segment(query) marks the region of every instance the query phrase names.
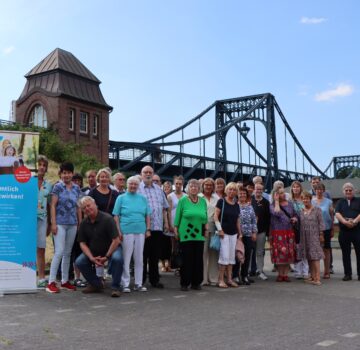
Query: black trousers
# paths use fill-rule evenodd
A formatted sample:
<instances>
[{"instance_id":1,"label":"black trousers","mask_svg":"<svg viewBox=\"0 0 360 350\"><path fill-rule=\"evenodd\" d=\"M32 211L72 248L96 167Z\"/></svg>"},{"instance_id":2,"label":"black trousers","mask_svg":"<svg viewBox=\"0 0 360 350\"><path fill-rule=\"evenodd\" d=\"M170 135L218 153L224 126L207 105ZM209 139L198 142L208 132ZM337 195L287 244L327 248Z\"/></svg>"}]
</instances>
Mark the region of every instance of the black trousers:
<instances>
[{"instance_id":1,"label":"black trousers","mask_svg":"<svg viewBox=\"0 0 360 350\"><path fill-rule=\"evenodd\" d=\"M144 249L143 254L143 285L146 281L147 277L147 266L149 266L149 280L152 285L156 285L160 281L159 269L158 265L160 257L161 251L161 240L163 235L162 231L151 231L151 236L145 239Z\"/></svg>"},{"instance_id":2,"label":"black trousers","mask_svg":"<svg viewBox=\"0 0 360 350\"><path fill-rule=\"evenodd\" d=\"M180 245L182 260L182 264L180 270L180 284L187 287L191 284L193 286L197 286L201 284L203 280L203 257L204 241L188 241L186 242L181 242Z\"/></svg>"},{"instance_id":3,"label":"black trousers","mask_svg":"<svg viewBox=\"0 0 360 350\"><path fill-rule=\"evenodd\" d=\"M342 251L342 256L344 269L344 273L347 277L352 275L351 256L351 244L353 244L356 256L357 264L357 273L360 277L360 234L357 232L342 232L340 231L338 240L339 240L340 247Z\"/></svg>"},{"instance_id":4,"label":"black trousers","mask_svg":"<svg viewBox=\"0 0 360 350\"><path fill-rule=\"evenodd\" d=\"M248 273L250 261L252 254L253 251L255 250L256 244L251 238L252 237L243 236L242 240L243 240L244 247L245 251L245 259L244 264L241 265L241 277L242 279L248 276Z\"/></svg>"}]
</instances>

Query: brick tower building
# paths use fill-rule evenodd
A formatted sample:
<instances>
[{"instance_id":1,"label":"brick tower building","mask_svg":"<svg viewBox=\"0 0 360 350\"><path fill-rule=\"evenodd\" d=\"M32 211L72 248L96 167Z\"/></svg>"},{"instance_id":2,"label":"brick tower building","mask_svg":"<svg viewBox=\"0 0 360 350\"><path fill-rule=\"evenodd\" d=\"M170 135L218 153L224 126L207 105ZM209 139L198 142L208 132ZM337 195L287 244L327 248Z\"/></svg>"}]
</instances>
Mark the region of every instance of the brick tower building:
<instances>
[{"instance_id":1,"label":"brick tower building","mask_svg":"<svg viewBox=\"0 0 360 350\"><path fill-rule=\"evenodd\" d=\"M22 93L16 103L16 122L25 125L33 125L45 127L51 127L58 131L61 138L64 142L72 142L83 145L84 151L94 156L104 164L108 164L109 117L112 107L107 104L100 90L100 82L92 72L88 69L70 52L57 48L25 75L27 81Z\"/></svg>"}]
</instances>

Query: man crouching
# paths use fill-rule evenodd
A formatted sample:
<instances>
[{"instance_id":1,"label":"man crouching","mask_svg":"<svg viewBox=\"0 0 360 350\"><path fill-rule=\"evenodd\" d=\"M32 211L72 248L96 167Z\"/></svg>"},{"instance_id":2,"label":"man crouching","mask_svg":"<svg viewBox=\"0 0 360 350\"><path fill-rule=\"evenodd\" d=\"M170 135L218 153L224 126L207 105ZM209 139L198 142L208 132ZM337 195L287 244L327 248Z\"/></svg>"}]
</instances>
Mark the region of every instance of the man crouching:
<instances>
[{"instance_id":1,"label":"man crouching","mask_svg":"<svg viewBox=\"0 0 360 350\"><path fill-rule=\"evenodd\" d=\"M98 210L97 206L93 198L89 196L84 196L79 200L80 206L86 216L79 226L78 236L78 240L83 253L76 259L75 264L79 269L89 284L82 292L85 293L99 293L104 291L104 284L102 274L99 270L103 270L104 266L107 262L111 266L112 282L112 287L111 297L120 297L120 284L123 268L123 261L121 243L115 222L112 216L104 212Z\"/></svg>"}]
</instances>

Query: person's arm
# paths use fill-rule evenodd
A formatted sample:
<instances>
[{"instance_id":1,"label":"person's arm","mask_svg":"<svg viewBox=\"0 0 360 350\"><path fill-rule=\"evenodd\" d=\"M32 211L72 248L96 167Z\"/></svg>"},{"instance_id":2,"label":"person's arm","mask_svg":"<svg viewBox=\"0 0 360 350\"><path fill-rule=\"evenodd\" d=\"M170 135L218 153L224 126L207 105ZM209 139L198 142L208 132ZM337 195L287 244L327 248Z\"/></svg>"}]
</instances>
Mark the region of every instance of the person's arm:
<instances>
[{"instance_id":1,"label":"person's arm","mask_svg":"<svg viewBox=\"0 0 360 350\"><path fill-rule=\"evenodd\" d=\"M237 219L236 224L236 226L238 234L238 236L237 234L238 238L241 238L242 236L241 230L240 215Z\"/></svg>"},{"instance_id":2,"label":"person's arm","mask_svg":"<svg viewBox=\"0 0 360 350\"><path fill-rule=\"evenodd\" d=\"M169 213L168 208L163 208L163 214L164 228L164 232L169 232Z\"/></svg>"},{"instance_id":3,"label":"person's arm","mask_svg":"<svg viewBox=\"0 0 360 350\"><path fill-rule=\"evenodd\" d=\"M331 204L329 208L329 212L331 219L331 226L330 237L333 238L334 236L334 208L332 204Z\"/></svg>"},{"instance_id":4,"label":"person's arm","mask_svg":"<svg viewBox=\"0 0 360 350\"><path fill-rule=\"evenodd\" d=\"M149 213L147 216L146 214L146 220L145 218L146 223L146 227L145 238L147 238L151 236L151 217Z\"/></svg>"},{"instance_id":5,"label":"person's arm","mask_svg":"<svg viewBox=\"0 0 360 350\"><path fill-rule=\"evenodd\" d=\"M57 234L57 230L56 215L56 208L58 201L58 197L56 194L52 194L51 199L50 209L51 219L51 234L52 232L55 236Z\"/></svg>"},{"instance_id":6,"label":"person's arm","mask_svg":"<svg viewBox=\"0 0 360 350\"><path fill-rule=\"evenodd\" d=\"M252 241L256 241L257 237L257 227L256 216L254 211L251 205L250 206L250 212L252 224Z\"/></svg>"},{"instance_id":7,"label":"person's arm","mask_svg":"<svg viewBox=\"0 0 360 350\"><path fill-rule=\"evenodd\" d=\"M120 229L120 218L122 202L122 197L120 196L119 195L116 199L113 210L112 214L114 219L117 231L119 235L120 241L122 238L122 233Z\"/></svg>"},{"instance_id":8,"label":"person's arm","mask_svg":"<svg viewBox=\"0 0 360 350\"><path fill-rule=\"evenodd\" d=\"M92 254L89 248L85 242L80 242L80 247L82 251L89 259L92 263L96 264L96 260L94 256Z\"/></svg>"},{"instance_id":9,"label":"person's arm","mask_svg":"<svg viewBox=\"0 0 360 350\"><path fill-rule=\"evenodd\" d=\"M183 205L183 200L179 200L178 205L176 209L175 219L174 222L174 231L175 239L179 240L179 234L178 229L180 225L182 217Z\"/></svg>"},{"instance_id":10,"label":"person's arm","mask_svg":"<svg viewBox=\"0 0 360 350\"><path fill-rule=\"evenodd\" d=\"M78 205L77 207L77 215L78 225L77 225L79 229L80 222L81 224L82 216L82 211L80 207Z\"/></svg>"},{"instance_id":11,"label":"person's arm","mask_svg":"<svg viewBox=\"0 0 360 350\"><path fill-rule=\"evenodd\" d=\"M170 193L167 197L167 200L169 204L168 213L169 230L170 232L174 232L173 222L172 222L171 218L171 214L173 207L173 203Z\"/></svg>"},{"instance_id":12,"label":"person's arm","mask_svg":"<svg viewBox=\"0 0 360 350\"><path fill-rule=\"evenodd\" d=\"M221 223L219 219L221 214L221 208L220 210L217 206L215 209L214 216L214 220L216 228L218 232L218 236L219 234L220 238L223 238L224 236L224 231L223 231Z\"/></svg>"},{"instance_id":13,"label":"person's arm","mask_svg":"<svg viewBox=\"0 0 360 350\"><path fill-rule=\"evenodd\" d=\"M119 236L121 236L120 225L120 217L119 215L115 215L113 216L116 226L117 230L119 234Z\"/></svg>"},{"instance_id":14,"label":"person's arm","mask_svg":"<svg viewBox=\"0 0 360 350\"><path fill-rule=\"evenodd\" d=\"M341 212L340 213L341 209L340 207L342 203L342 200L340 200L337 204L335 211L335 216L341 224L342 224L348 228L352 228L353 226L353 222L344 218Z\"/></svg>"},{"instance_id":15,"label":"person's arm","mask_svg":"<svg viewBox=\"0 0 360 350\"><path fill-rule=\"evenodd\" d=\"M113 237L110 247L108 249L107 253L105 255L106 258L109 259L110 259L114 251L117 249L121 242L119 236L118 236L114 238Z\"/></svg>"},{"instance_id":16,"label":"person's arm","mask_svg":"<svg viewBox=\"0 0 360 350\"><path fill-rule=\"evenodd\" d=\"M168 219L169 215L168 211L169 207L169 204L167 200L166 196L164 192L162 192L163 202L163 224L164 232L169 232L169 223L170 221Z\"/></svg>"}]
</instances>

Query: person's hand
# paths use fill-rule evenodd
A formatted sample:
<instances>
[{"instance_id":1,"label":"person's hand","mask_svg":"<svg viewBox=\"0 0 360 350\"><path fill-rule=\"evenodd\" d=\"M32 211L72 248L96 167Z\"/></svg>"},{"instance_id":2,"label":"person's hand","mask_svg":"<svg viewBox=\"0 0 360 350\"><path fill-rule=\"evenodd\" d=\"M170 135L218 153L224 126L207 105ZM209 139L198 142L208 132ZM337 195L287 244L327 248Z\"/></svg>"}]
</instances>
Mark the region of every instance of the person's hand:
<instances>
[{"instance_id":1,"label":"person's hand","mask_svg":"<svg viewBox=\"0 0 360 350\"><path fill-rule=\"evenodd\" d=\"M51 233L54 235L58 234L57 233L57 225L55 224L51 224Z\"/></svg>"},{"instance_id":2,"label":"person's hand","mask_svg":"<svg viewBox=\"0 0 360 350\"><path fill-rule=\"evenodd\" d=\"M151 232L148 230L146 230L145 234L145 238L149 238L151 236Z\"/></svg>"},{"instance_id":3,"label":"person's hand","mask_svg":"<svg viewBox=\"0 0 360 350\"><path fill-rule=\"evenodd\" d=\"M257 234L256 233L252 233L252 234L251 238L253 242L256 242L257 238Z\"/></svg>"},{"instance_id":4,"label":"person's hand","mask_svg":"<svg viewBox=\"0 0 360 350\"><path fill-rule=\"evenodd\" d=\"M166 223L164 226L164 232L169 232L169 225Z\"/></svg>"},{"instance_id":5,"label":"person's hand","mask_svg":"<svg viewBox=\"0 0 360 350\"><path fill-rule=\"evenodd\" d=\"M108 261L107 257L103 256L105 257L99 257L98 259L99 263L100 261L102 265L100 266L104 266L107 261Z\"/></svg>"},{"instance_id":6,"label":"person's hand","mask_svg":"<svg viewBox=\"0 0 360 350\"><path fill-rule=\"evenodd\" d=\"M169 227L169 232L174 233L175 231L174 227L171 225Z\"/></svg>"},{"instance_id":7,"label":"person's hand","mask_svg":"<svg viewBox=\"0 0 360 350\"><path fill-rule=\"evenodd\" d=\"M219 236L222 240L224 237L224 231L222 230L221 229L218 233Z\"/></svg>"},{"instance_id":8,"label":"person's hand","mask_svg":"<svg viewBox=\"0 0 360 350\"><path fill-rule=\"evenodd\" d=\"M295 216L291 218L290 221L294 226L295 222L296 224L298 220Z\"/></svg>"},{"instance_id":9,"label":"person's hand","mask_svg":"<svg viewBox=\"0 0 360 350\"><path fill-rule=\"evenodd\" d=\"M346 219L344 225L349 228L353 228L354 226L353 221L350 219L347 220Z\"/></svg>"},{"instance_id":10,"label":"person's hand","mask_svg":"<svg viewBox=\"0 0 360 350\"><path fill-rule=\"evenodd\" d=\"M94 264L97 266L104 266L103 264L103 260L101 259L104 259L100 256L96 256L98 257L94 257Z\"/></svg>"},{"instance_id":11,"label":"person's hand","mask_svg":"<svg viewBox=\"0 0 360 350\"><path fill-rule=\"evenodd\" d=\"M323 244L324 242L324 235L322 231L320 234L320 243Z\"/></svg>"},{"instance_id":12,"label":"person's hand","mask_svg":"<svg viewBox=\"0 0 360 350\"><path fill-rule=\"evenodd\" d=\"M276 192L274 194L274 201L279 201L279 194L280 193Z\"/></svg>"}]
</instances>

